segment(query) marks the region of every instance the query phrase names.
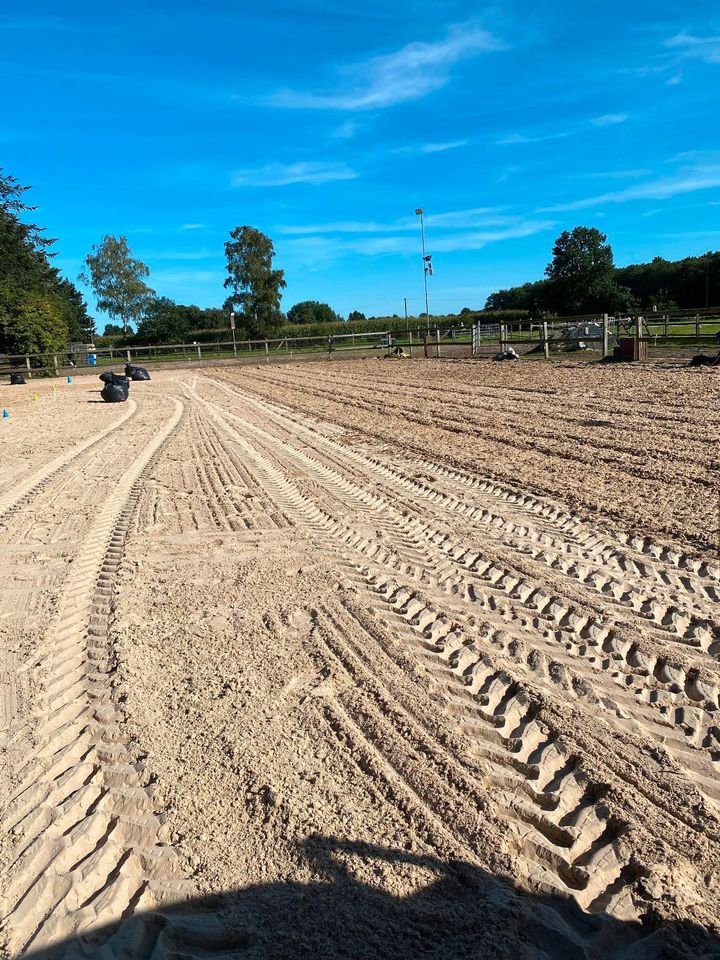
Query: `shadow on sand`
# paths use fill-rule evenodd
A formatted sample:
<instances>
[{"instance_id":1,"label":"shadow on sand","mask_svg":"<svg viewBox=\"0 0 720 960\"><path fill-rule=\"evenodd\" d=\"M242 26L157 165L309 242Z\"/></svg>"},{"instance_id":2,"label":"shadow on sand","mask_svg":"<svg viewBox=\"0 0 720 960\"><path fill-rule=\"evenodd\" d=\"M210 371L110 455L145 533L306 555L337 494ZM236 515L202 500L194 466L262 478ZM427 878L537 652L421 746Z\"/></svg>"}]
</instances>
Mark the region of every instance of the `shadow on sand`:
<instances>
[{"instance_id":1,"label":"shadow on sand","mask_svg":"<svg viewBox=\"0 0 720 960\"><path fill-rule=\"evenodd\" d=\"M606 915L586 915L570 899L517 893L474 865L458 861L447 862L388 849L315 837L302 846L302 863L315 878L307 883L292 881L258 885L136 913L131 903L120 921L69 938L53 946L39 947L40 934L22 955L30 960L50 960L142 958L185 960L284 958L407 960L413 958L496 960L586 960L604 958L631 960L708 960L720 957L720 939L700 926L685 922L661 925L648 916L644 923L617 921ZM348 867L359 858L378 876L378 887L356 881ZM408 889L408 877L415 876L414 893L394 896L388 889Z\"/></svg>"}]
</instances>

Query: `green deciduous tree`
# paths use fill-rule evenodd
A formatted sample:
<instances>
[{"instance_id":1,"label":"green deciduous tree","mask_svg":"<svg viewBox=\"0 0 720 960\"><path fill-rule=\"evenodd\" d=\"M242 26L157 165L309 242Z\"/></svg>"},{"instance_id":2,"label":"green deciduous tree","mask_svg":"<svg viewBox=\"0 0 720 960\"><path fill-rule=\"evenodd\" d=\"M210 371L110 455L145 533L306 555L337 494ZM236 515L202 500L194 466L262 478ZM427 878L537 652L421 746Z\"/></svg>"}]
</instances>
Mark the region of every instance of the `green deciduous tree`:
<instances>
[{"instance_id":1,"label":"green deciduous tree","mask_svg":"<svg viewBox=\"0 0 720 960\"><path fill-rule=\"evenodd\" d=\"M95 245L85 259L86 269L79 278L94 290L98 309L103 310L112 318L120 321L126 335L130 323L139 323L154 297L154 291L144 282L150 272L148 267L141 261L133 257L125 237L105 236L99 245Z\"/></svg>"},{"instance_id":2,"label":"green deciduous tree","mask_svg":"<svg viewBox=\"0 0 720 960\"><path fill-rule=\"evenodd\" d=\"M277 331L284 321L280 306L282 291L286 286L283 270L273 269L272 263L275 252L271 239L256 229L248 226L234 228L230 235L231 239L225 243L228 276L223 285L232 292L225 304L226 309L233 308L242 315L244 325L253 336L267 337Z\"/></svg>"},{"instance_id":3,"label":"green deciduous tree","mask_svg":"<svg viewBox=\"0 0 720 960\"><path fill-rule=\"evenodd\" d=\"M366 320L367 318L361 311L354 310L349 313L348 318L348 323L355 322L361 322Z\"/></svg>"},{"instance_id":4,"label":"green deciduous tree","mask_svg":"<svg viewBox=\"0 0 720 960\"><path fill-rule=\"evenodd\" d=\"M11 354L34 353L56 353L66 349L68 342L68 328L64 318L62 300L57 296L37 291L27 291L18 297L5 315L3 336L6 350Z\"/></svg>"},{"instance_id":5,"label":"green deciduous tree","mask_svg":"<svg viewBox=\"0 0 720 960\"><path fill-rule=\"evenodd\" d=\"M140 323L134 340L139 343L158 344L181 343L186 340L192 327L187 308L178 305L168 298L164 297L154 300L146 310L145 315Z\"/></svg>"},{"instance_id":6,"label":"green deciduous tree","mask_svg":"<svg viewBox=\"0 0 720 960\"><path fill-rule=\"evenodd\" d=\"M60 276L59 271L50 263L52 240L46 237L41 227L21 219L34 209L26 204L23 199L28 188L20 185L16 179L0 172L0 352L30 353L47 350L53 352L66 346L69 340L88 340L92 333L92 322L81 294L70 281Z\"/></svg>"},{"instance_id":7,"label":"green deciduous tree","mask_svg":"<svg viewBox=\"0 0 720 960\"><path fill-rule=\"evenodd\" d=\"M122 326L118 324L109 323L105 325L104 330L102 336L107 337L121 337L123 334L123 330Z\"/></svg>"},{"instance_id":8,"label":"green deciduous tree","mask_svg":"<svg viewBox=\"0 0 720 960\"><path fill-rule=\"evenodd\" d=\"M621 289L616 282L612 249L607 241L607 236L596 228L578 226L571 231L565 231L557 238L553 247L552 258L545 271L549 281L548 299L552 308L558 313L568 315L604 311L611 312L628 307L632 299L628 290Z\"/></svg>"},{"instance_id":9,"label":"green deciduous tree","mask_svg":"<svg viewBox=\"0 0 720 960\"><path fill-rule=\"evenodd\" d=\"M287 322L294 324L305 324L338 322L342 321L342 317L335 312L328 304L316 301L309 300L297 303L287 312Z\"/></svg>"}]
</instances>

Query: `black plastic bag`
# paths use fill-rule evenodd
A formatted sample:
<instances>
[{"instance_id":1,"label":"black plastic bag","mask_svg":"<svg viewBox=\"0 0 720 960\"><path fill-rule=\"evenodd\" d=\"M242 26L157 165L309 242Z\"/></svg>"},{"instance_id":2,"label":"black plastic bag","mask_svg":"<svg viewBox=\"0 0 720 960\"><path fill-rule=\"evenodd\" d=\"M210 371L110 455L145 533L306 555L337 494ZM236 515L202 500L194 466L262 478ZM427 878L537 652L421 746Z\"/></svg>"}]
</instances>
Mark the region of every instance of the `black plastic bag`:
<instances>
[{"instance_id":1,"label":"black plastic bag","mask_svg":"<svg viewBox=\"0 0 720 960\"><path fill-rule=\"evenodd\" d=\"M129 378L126 376L116 374L113 372L105 372L99 375L99 379L105 383L119 383L129 389Z\"/></svg>"},{"instance_id":2,"label":"black plastic bag","mask_svg":"<svg viewBox=\"0 0 720 960\"><path fill-rule=\"evenodd\" d=\"M111 403L122 402L128 399L129 391L129 381L127 377L115 374L111 372L100 374L99 378L104 382L101 394L103 401Z\"/></svg>"},{"instance_id":3,"label":"black plastic bag","mask_svg":"<svg viewBox=\"0 0 720 960\"><path fill-rule=\"evenodd\" d=\"M720 352L715 357L702 354L696 355L690 361L689 366L693 367L702 366L716 366L720 365Z\"/></svg>"},{"instance_id":4,"label":"black plastic bag","mask_svg":"<svg viewBox=\"0 0 720 960\"><path fill-rule=\"evenodd\" d=\"M125 375L133 381L149 381L151 378L146 368L138 367L130 364L126 364L125 369Z\"/></svg>"},{"instance_id":5,"label":"black plastic bag","mask_svg":"<svg viewBox=\"0 0 720 960\"><path fill-rule=\"evenodd\" d=\"M22 385L27 384L22 373L10 373L10 385Z\"/></svg>"}]
</instances>

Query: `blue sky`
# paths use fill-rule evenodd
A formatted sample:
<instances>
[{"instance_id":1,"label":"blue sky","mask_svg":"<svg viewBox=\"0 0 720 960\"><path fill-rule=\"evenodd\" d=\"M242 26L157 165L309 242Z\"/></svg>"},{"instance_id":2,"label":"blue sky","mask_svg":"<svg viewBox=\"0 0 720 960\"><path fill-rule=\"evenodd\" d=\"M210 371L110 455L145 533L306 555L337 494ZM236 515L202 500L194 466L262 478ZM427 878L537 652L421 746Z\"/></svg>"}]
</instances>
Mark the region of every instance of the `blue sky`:
<instances>
[{"instance_id":1,"label":"blue sky","mask_svg":"<svg viewBox=\"0 0 720 960\"><path fill-rule=\"evenodd\" d=\"M541 277L557 233L578 224L597 226L609 235L618 265L659 255L674 258L720 248L720 9L715 2L538 2L511 0L500 7L452 0L389 0L352 5L335 0L267 0L265 4L160 2L101 5L68 1L17 5L0 15L0 69L6 94L0 102L0 166L32 186L37 219L58 239L56 264L75 280L86 252L106 234L125 234L134 252L150 265L152 287L179 302L218 305L223 301L224 243L231 228L248 223L271 235L287 281L284 308L303 298L325 300L340 312L401 313L405 296L413 313L422 310L422 274L416 206L425 208L428 249L433 255L431 313L480 306L493 289Z\"/></svg>"}]
</instances>

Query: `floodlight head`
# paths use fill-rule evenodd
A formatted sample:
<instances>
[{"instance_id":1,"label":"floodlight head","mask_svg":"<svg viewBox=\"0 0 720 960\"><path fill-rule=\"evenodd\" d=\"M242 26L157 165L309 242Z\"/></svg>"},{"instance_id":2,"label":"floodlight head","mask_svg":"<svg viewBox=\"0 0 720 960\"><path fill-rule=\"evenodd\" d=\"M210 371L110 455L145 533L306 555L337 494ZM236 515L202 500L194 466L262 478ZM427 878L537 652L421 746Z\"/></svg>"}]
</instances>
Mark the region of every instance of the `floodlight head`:
<instances>
[{"instance_id":1,"label":"floodlight head","mask_svg":"<svg viewBox=\"0 0 720 960\"><path fill-rule=\"evenodd\" d=\"M423 213L423 209L421 208L419 208L415 210L415 214L418 215L422 215Z\"/></svg>"}]
</instances>

